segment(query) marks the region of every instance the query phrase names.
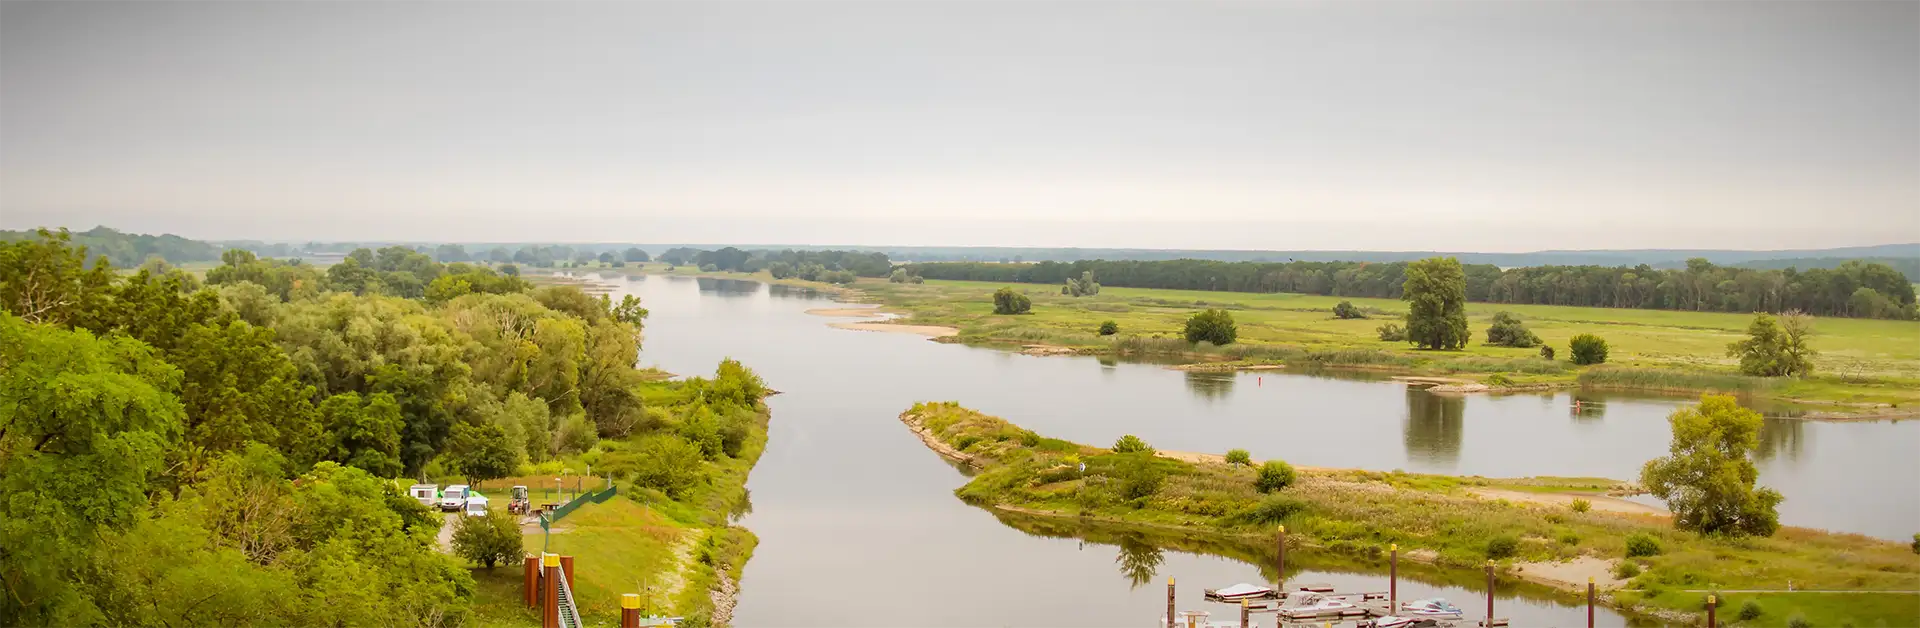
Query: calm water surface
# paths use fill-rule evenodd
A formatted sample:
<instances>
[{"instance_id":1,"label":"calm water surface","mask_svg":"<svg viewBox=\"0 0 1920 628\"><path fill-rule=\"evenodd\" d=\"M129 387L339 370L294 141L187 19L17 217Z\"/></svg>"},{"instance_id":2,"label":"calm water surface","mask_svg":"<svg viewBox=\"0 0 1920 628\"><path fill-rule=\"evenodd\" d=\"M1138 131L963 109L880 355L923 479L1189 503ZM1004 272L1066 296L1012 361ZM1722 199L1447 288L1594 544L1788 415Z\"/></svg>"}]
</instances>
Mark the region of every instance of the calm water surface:
<instances>
[{"instance_id":1,"label":"calm water surface","mask_svg":"<svg viewBox=\"0 0 1920 628\"><path fill-rule=\"evenodd\" d=\"M1135 433L1161 449L1218 452L1234 447L1300 464L1491 476L1559 475L1634 478L1642 462L1664 453L1669 438L1664 417L1685 400L1582 394L1578 412L1570 394L1448 397L1408 390L1398 383L1341 377L1273 373L1188 373L1092 358L1036 357L929 342L915 335L837 330L804 310L835 306L826 296L752 282L655 276L607 278L617 292L640 295L650 311L641 361L679 374L707 374L722 357L740 358L784 394L772 397L771 442L749 481L754 510L744 522L762 539L747 572L735 622L747 626L1144 626L1164 612L1164 578L1179 577L1181 609L1230 610L1199 601L1199 588L1272 580L1253 562L1157 547L1180 546L1150 539L1106 538L1012 525L951 495L966 478L929 451L896 420L914 401L955 400L1051 436L1096 444ZM1769 419L1763 434L1761 481L1788 496L1781 509L1784 522L1902 539L1920 528L1920 421L1837 424ZM1584 623L1583 608L1517 590L1502 596L1498 613L1524 626ZM1288 580L1336 583L1344 590L1385 588L1380 567L1290 558ZM1401 598L1442 595L1469 609L1480 608L1482 592L1449 583L1445 573L1403 577ZM1602 625L1625 625L1626 619L1602 609Z\"/></svg>"}]
</instances>

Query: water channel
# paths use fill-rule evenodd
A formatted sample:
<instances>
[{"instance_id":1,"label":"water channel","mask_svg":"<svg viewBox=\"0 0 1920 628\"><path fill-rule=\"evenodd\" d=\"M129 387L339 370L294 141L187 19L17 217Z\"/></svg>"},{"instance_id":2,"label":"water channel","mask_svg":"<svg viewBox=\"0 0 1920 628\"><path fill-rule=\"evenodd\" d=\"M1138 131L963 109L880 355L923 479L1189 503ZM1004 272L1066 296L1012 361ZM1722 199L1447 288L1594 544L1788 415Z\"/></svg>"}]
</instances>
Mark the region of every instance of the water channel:
<instances>
[{"instance_id":1,"label":"water channel","mask_svg":"<svg viewBox=\"0 0 1920 628\"><path fill-rule=\"evenodd\" d=\"M803 290L735 280L654 276L608 276L616 294L638 294L650 310L641 362L681 374L707 374L722 357L740 358L784 394L773 396L770 444L748 482L754 510L742 522L762 539L746 573L735 622L747 626L1144 626L1163 613L1166 577L1180 578L1180 608L1211 608L1226 619L1229 608L1200 602L1200 588L1273 580L1262 560L1169 539L1075 531L1050 522L1004 520L951 495L967 478L927 449L897 421L897 415L917 400L954 400L1054 437L1103 444L1130 432L1163 449L1216 452L1235 447L1305 465L1505 477L1539 475L1634 478L1642 461L1664 454L1668 439L1665 417L1685 399L1587 393L1449 397L1408 390L1403 384L1344 374L1193 373L1085 357L1037 357L931 342L915 335L834 329L805 310L835 306L828 297ZM1920 518L1920 491L1886 489L1920 479L1920 421L1829 423L1770 418L1762 435L1761 482L1785 494L1782 522L1900 539L1912 534ZM1384 589L1384 565L1289 554L1288 581L1332 582L1343 590ZM1584 623L1585 607L1523 587L1501 591L1498 613L1524 626ZM1484 595L1473 577L1403 568L1401 599L1439 595L1476 610ZM1602 608L1600 625L1627 625L1627 619Z\"/></svg>"}]
</instances>

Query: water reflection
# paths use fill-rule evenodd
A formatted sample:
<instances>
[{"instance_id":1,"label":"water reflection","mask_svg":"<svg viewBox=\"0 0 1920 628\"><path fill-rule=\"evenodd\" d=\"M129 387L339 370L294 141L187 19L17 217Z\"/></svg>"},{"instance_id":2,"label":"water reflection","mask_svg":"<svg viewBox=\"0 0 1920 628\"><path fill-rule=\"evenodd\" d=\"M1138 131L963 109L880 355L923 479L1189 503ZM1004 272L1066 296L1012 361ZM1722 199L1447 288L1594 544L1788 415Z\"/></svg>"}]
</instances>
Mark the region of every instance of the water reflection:
<instances>
[{"instance_id":1,"label":"water reflection","mask_svg":"<svg viewBox=\"0 0 1920 628\"><path fill-rule=\"evenodd\" d=\"M1403 422L1404 441L1409 457L1415 461L1452 466L1458 461L1463 437L1466 399L1459 395L1430 393L1424 390L1410 388L1405 392L1407 412Z\"/></svg>"},{"instance_id":2,"label":"water reflection","mask_svg":"<svg viewBox=\"0 0 1920 628\"><path fill-rule=\"evenodd\" d=\"M1225 398L1231 395L1237 380L1236 373L1230 372L1185 371L1185 381L1188 389L1195 397L1204 401L1211 402Z\"/></svg>"},{"instance_id":3,"label":"water reflection","mask_svg":"<svg viewBox=\"0 0 1920 628\"><path fill-rule=\"evenodd\" d=\"M709 293L723 297L733 297L754 296L759 294L770 285L755 281L705 277L698 277L694 278L701 293Z\"/></svg>"},{"instance_id":4,"label":"water reflection","mask_svg":"<svg viewBox=\"0 0 1920 628\"><path fill-rule=\"evenodd\" d=\"M1800 455L1805 434L1806 421L1798 419L1778 418L1764 418L1759 433L1759 447L1756 453L1756 458L1763 461L1771 460L1783 452L1787 461L1797 461Z\"/></svg>"},{"instance_id":5,"label":"water reflection","mask_svg":"<svg viewBox=\"0 0 1920 628\"><path fill-rule=\"evenodd\" d=\"M1119 552L1115 559L1121 573L1128 578L1131 588L1136 588L1154 581L1159 569L1164 561L1164 555L1158 547L1149 543L1143 538L1137 535L1128 535L1121 538L1118 544Z\"/></svg>"},{"instance_id":6,"label":"water reflection","mask_svg":"<svg viewBox=\"0 0 1920 628\"><path fill-rule=\"evenodd\" d=\"M1584 392L1578 392L1573 395L1573 401L1569 408L1569 416L1577 421L1592 420L1596 421L1604 418L1606 411L1606 402L1604 398L1596 394Z\"/></svg>"}]
</instances>

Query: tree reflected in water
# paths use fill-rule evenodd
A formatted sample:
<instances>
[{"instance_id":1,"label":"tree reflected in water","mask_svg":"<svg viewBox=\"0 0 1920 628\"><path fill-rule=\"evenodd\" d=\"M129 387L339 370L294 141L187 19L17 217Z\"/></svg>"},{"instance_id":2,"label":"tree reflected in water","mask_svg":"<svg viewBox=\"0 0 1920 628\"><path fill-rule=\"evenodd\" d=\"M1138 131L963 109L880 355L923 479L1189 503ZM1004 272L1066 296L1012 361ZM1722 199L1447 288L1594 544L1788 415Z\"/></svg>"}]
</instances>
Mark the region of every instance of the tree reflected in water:
<instances>
[{"instance_id":1,"label":"tree reflected in water","mask_svg":"<svg viewBox=\"0 0 1920 628\"><path fill-rule=\"evenodd\" d=\"M1755 455L1758 460L1771 460L1783 452L1787 460L1794 461L1799 458L1804 440L1805 421L1800 419L1784 418L1764 418L1758 435L1760 443Z\"/></svg>"},{"instance_id":2,"label":"tree reflected in water","mask_svg":"<svg viewBox=\"0 0 1920 628\"><path fill-rule=\"evenodd\" d=\"M1430 393L1423 390L1409 388L1406 392L1407 413L1403 427L1405 445L1410 457L1418 462L1435 463L1451 466L1458 462L1464 430L1465 397L1455 395Z\"/></svg>"},{"instance_id":3,"label":"tree reflected in water","mask_svg":"<svg viewBox=\"0 0 1920 628\"><path fill-rule=\"evenodd\" d=\"M1197 398L1209 402L1224 398L1232 394L1237 378L1236 374L1231 372L1186 371L1185 380L1188 390Z\"/></svg>"},{"instance_id":4,"label":"tree reflected in water","mask_svg":"<svg viewBox=\"0 0 1920 628\"><path fill-rule=\"evenodd\" d=\"M1158 571L1164 561L1162 550L1139 537L1130 535L1120 538L1118 544L1119 552L1114 562L1119 565L1121 573L1129 579L1131 588L1136 588L1154 581Z\"/></svg>"}]
</instances>

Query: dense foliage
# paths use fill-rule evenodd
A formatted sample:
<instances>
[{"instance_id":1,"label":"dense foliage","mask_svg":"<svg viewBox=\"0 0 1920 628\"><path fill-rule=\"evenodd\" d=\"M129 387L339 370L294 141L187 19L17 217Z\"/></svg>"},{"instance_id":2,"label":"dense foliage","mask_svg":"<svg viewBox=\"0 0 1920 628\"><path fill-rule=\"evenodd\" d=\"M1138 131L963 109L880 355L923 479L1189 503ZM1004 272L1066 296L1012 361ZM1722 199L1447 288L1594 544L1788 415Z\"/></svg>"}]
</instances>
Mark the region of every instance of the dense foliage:
<instances>
[{"instance_id":1,"label":"dense foliage","mask_svg":"<svg viewBox=\"0 0 1920 628\"><path fill-rule=\"evenodd\" d=\"M1608 357L1609 349L1605 340L1595 334L1579 334L1570 339L1569 348L1570 358L1573 363L1581 365L1589 365L1605 363Z\"/></svg>"},{"instance_id":2,"label":"dense foliage","mask_svg":"<svg viewBox=\"0 0 1920 628\"><path fill-rule=\"evenodd\" d=\"M1099 335L1104 336L1111 336L1117 334L1120 329L1116 321L1110 320L1106 320L1101 323L1097 330Z\"/></svg>"},{"instance_id":3,"label":"dense foliage","mask_svg":"<svg viewBox=\"0 0 1920 628\"><path fill-rule=\"evenodd\" d=\"M1484 263L1461 266L1466 301L1481 302L1736 312L1801 310L1815 315L1916 319L1915 292L1907 277L1883 263L1853 261L1831 269L1783 270L1725 267L1696 258L1680 269L1657 269L1650 266L1531 266L1505 269ZM1094 261L1023 263L945 262L912 264L908 268L929 279L1055 284L1092 272L1107 286L1267 293L1282 292L1354 297L1401 298L1411 262L1231 262L1184 259L1161 261Z\"/></svg>"},{"instance_id":4,"label":"dense foliage","mask_svg":"<svg viewBox=\"0 0 1920 628\"><path fill-rule=\"evenodd\" d=\"M1452 258L1431 258L1410 264L1406 268L1406 277L1401 298L1409 302L1409 311L1407 315L1407 335L1410 342L1423 349L1459 349L1465 346L1469 338L1465 314L1466 280L1460 264Z\"/></svg>"},{"instance_id":5,"label":"dense foliage","mask_svg":"<svg viewBox=\"0 0 1920 628\"><path fill-rule=\"evenodd\" d=\"M1641 474L1641 482L1651 494L1665 501L1674 515L1675 527L1700 533L1769 536L1779 527L1776 507L1783 497L1771 488L1755 488L1758 472L1749 455L1757 448L1762 418L1758 413L1740 406L1733 396L1706 395L1697 406L1679 409L1669 416L1672 433L1669 455L1646 463Z\"/></svg>"},{"instance_id":6,"label":"dense foliage","mask_svg":"<svg viewBox=\"0 0 1920 628\"><path fill-rule=\"evenodd\" d=\"M1100 284L1095 280L1092 272L1088 271L1077 277L1068 277L1062 289L1062 294L1073 297L1093 296L1099 294Z\"/></svg>"},{"instance_id":7,"label":"dense foliage","mask_svg":"<svg viewBox=\"0 0 1920 628\"><path fill-rule=\"evenodd\" d=\"M1255 479L1255 488L1262 493L1269 493L1282 490L1293 484L1296 478L1296 472L1290 464L1279 460L1271 460L1262 464Z\"/></svg>"},{"instance_id":8,"label":"dense foliage","mask_svg":"<svg viewBox=\"0 0 1920 628\"><path fill-rule=\"evenodd\" d=\"M1349 301L1342 301L1333 308L1333 313L1336 318L1346 320L1367 318L1366 314L1359 308L1355 306Z\"/></svg>"},{"instance_id":9,"label":"dense foliage","mask_svg":"<svg viewBox=\"0 0 1920 628\"><path fill-rule=\"evenodd\" d=\"M1184 336L1187 341L1192 343L1207 342L1217 346L1223 346L1231 344L1237 340L1237 327L1230 313L1222 309L1208 309L1191 315L1185 323Z\"/></svg>"},{"instance_id":10,"label":"dense foliage","mask_svg":"<svg viewBox=\"0 0 1920 628\"><path fill-rule=\"evenodd\" d=\"M83 247L92 255L105 257L112 265L122 268L131 268L139 266L151 258L160 258L172 264L217 260L221 254L221 248L207 242L192 240L169 234L161 235L129 234L102 226L82 232L70 233L70 242ZM39 240L52 234L43 230L0 231L0 245L10 242Z\"/></svg>"},{"instance_id":11,"label":"dense foliage","mask_svg":"<svg viewBox=\"0 0 1920 628\"><path fill-rule=\"evenodd\" d=\"M1028 313L1031 309L1031 299L1025 295L1008 288L1000 288L993 294L994 308L994 314L1008 315Z\"/></svg>"},{"instance_id":12,"label":"dense foliage","mask_svg":"<svg viewBox=\"0 0 1920 628\"><path fill-rule=\"evenodd\" d=\"M1491 345L1525 348L1538 346L1542 339L1525 327L1517 315L1507 312L1499 312L1494 315L1492 323L1486 333L1486 344Z\"/></svg>"},{"instance_id":13,"label":"dense foliage","mask_svg":"<svg viewBox=\"0 0 1920 628\"><path fill-rule=\"evenodd\" d=\"M1808 340L1812 333L1811 317L1795 312L1791 312L1778 318L1764 313L1756 314L1748 330L1748 338L1728 345L1728 356L1739 358L1741 373L1756 376L1804 376L1812 372L1812 357L1817 353L1810 348Z\"/></svg>"}]
</instances>

